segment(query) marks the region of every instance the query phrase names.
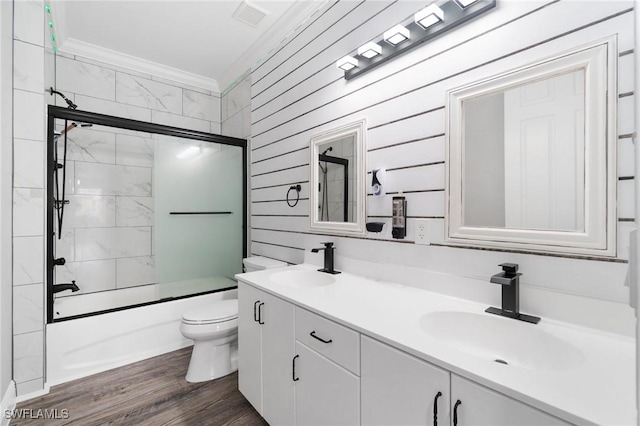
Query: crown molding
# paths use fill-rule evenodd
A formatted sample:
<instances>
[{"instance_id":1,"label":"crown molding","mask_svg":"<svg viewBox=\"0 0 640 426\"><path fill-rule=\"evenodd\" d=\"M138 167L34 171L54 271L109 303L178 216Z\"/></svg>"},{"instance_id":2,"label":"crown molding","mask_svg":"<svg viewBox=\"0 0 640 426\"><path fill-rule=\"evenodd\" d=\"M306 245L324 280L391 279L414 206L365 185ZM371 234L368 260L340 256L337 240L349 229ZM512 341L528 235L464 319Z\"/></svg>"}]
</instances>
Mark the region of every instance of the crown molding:
<instances>
[{"instance_id":1,"label":"crown molding","mask_svg":"<svg viewBox=\"0 0 640 426\"><path fill-rule=\"evenodd\" d=\"M220 92L218 82L214 79L195 74L123 53L72 38L60 39L59 51L70 54L80 56L105 63L177 82L218 93Z\"/></svg>"},{"instance_id":2,"label":"crown molding","mask_svg":"<svg viewBox=\"0 0 640 426\"><path fill-rule=\"evenodd\" d=\"M295 1L286 13L284 14L254 43L223 73L219 80L220 87L224 88L223 92L230 90L248 71L275 52L278 46L282 44L294 34L304 27L307 21L319 10L327 4L330 0L306 0L304 1Z\"/></svg>"}]
</instances>

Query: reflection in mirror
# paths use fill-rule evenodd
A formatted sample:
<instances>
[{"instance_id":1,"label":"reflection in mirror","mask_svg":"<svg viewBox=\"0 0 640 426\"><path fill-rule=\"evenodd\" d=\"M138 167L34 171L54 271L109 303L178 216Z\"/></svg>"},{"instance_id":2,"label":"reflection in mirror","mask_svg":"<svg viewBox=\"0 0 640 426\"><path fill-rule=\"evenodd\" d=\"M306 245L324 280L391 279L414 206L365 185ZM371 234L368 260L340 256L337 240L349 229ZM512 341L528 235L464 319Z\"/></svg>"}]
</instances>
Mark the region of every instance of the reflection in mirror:
<instances>
[{"instance_id":1,"label":"reflection in mirror","mask_svg":"<svg viewBox=\"0 0 640 426\"><path fill-rule=\"evenodd\" d=\"M340 222L352 222L354 215L354 173L355 139L353 135L348 135L347 137L321 144L317 147L320 153L318 157L318 217L319 221Z\"/></svg>"},{"instance_id":2,"label":"reflection in mirror","mask_svg":"<svg viewBox=\"0 0 640 426\"><path fill-rule=\"evenodd\" d=\"M570 231L584 231L584 197L585 193L584 166L585 135L584 124L585 94L584 88L585 68L526 83L463 101L462 110L464 118L464 176L474 177L466 180L463 192L464 226Z\"/></svg>"},{"instance_id":3,"label":"reflection in mirror","mask_svg":"<svg viewBox=\"0 0 640 426\"><path fill-rule=\"evenodd\" d=\"M310 141L310 227L312 231L362 235L365 231L364 219L365 205L365 158L364 154L365 140L365 119L314 135Z\"/></svg>"},{"instance_id":4,"label":"reflection in mirror","mask_svg":"<svg viewBox=\"0 0 640 426\"><path fill-rule=\"evenodd\" d=\"M445 218L446 242L453 245L521 249L529 251L616 256L616 238L616 41L614 36L475 82L447 91L447 165L446 188L447 212Z\"/></svg>"}]
</instances>

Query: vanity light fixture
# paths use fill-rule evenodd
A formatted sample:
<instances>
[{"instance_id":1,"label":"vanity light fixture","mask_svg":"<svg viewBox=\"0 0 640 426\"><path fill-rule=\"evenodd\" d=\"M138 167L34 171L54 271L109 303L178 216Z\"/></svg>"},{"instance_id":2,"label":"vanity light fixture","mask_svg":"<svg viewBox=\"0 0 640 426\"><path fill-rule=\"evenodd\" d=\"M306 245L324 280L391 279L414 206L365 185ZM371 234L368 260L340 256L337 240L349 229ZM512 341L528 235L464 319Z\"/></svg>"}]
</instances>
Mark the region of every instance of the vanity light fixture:
<instances>
[{"instance_id":1,"label":"vanity light fixture","mask_svg":"<svg viewBox=\"0 0 640 426\"><path fill-rule=\"evenodd\" d=\"M383 37L385 41L393 46L396 46L410 38L410 31L405 27L401 25L397 25L384 33Z\"/></svg>"},{"instance_id":2,"label":"vanity light fixture","mask_svg":"<svg viewBox=\"0 0 640 426\"><path fill-rule=\"evenodd\" d=\"M366 58L370 59L378 55L382 52L381 46L374 42L369 42L362 46L358 50L358 55Z\"/></svg>"},{"instance_id":3,"label":"vanity light fixture","mask_svg":"<svg viewBox=\"0 0 640 426\"><path fill-rule=\"evenodd\" d=\"M477 2L479 0L453 0L463 9L470 5Z\"/></svg>"},{"instance_id":4,"label":"vanity light fixture","mask_svg":"<svg viewBox=\"0 0 640 426\"><path fill-rule=\"evenodd\" d=\"M336 62L336 66L341 69L345 71L348 71L354 68L358 67L358 60L355 58L351 56L347 55Z\"/></svg>"},{"instance_id":5,"label":"vanity light fixture","mask_svg":"<svg viewBox=\"0 0 640 426\"><path fill-rule=\"evenodd\" d=\"M411 15L397 25L393 26L382 34L366 43L337 62L337 67L343 70L345 79L349 80L373 68L386 63L395 57L417 46L422 46L431 39L455 28L481 15L495 7L497 0L432 0L430 4ZM362 60L358 64L357 56Z\"/></svg>"},{"instance_id":6,"label":"vanity light fixture","mask_svg":"<svg viewBox=\"0 0 640 426\"><path fill-rule=\"evenodd\" d=\"M443 21L444 17L444 11L434 3L416 13L414 16L415 23L421 27L421 28L426 29L438 23Z\"/></svg>"}]
</instances>

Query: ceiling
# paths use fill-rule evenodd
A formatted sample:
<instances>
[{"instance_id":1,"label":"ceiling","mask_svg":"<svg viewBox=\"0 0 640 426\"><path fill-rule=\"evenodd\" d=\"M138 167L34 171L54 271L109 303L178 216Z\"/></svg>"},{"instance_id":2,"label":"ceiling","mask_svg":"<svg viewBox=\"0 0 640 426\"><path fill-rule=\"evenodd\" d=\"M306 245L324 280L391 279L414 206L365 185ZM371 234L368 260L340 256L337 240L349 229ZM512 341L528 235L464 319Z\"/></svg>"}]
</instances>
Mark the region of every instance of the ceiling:
<instances>
[{"instance_id":1,"label":"ceiling","mask_svg":"<svg viewBox=\"0 0 640 426\"><path fill-rule=\"evenodd\" d=\"M327 0L249 0L252 4L268 13L257 26L253 27L232 17L242 0L220 0L196 1L186 0L138 1L52 0L52 6L57 42L60 51L84 56L175 79L212 90L221 91L225 88L292 31L298 24L320 8Z\"/></svg>"}]
</instances>

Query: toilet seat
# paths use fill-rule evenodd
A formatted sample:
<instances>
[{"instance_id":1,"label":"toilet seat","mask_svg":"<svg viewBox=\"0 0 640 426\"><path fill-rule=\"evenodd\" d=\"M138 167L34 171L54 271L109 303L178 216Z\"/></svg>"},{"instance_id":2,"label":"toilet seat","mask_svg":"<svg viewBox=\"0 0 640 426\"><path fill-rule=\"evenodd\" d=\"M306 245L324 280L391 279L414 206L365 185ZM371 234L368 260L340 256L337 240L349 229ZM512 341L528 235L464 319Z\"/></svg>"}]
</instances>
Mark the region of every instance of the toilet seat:
<instances>
[{"instance_id":1,"label":"toilet seat","mask_svg":"<svg viewBox=\"0 0 640 426\"><path fill-rule=\"evenodd\" d=\"M229 300L222 300L209 305L188 311L183 315L182 320L183 324L198 325L202 325L226 322L238 318L238 303L237 299L231 299Z\"/></svg>"}]
</instances>

